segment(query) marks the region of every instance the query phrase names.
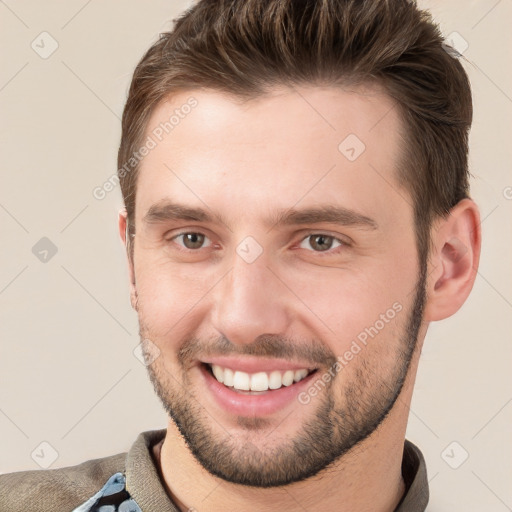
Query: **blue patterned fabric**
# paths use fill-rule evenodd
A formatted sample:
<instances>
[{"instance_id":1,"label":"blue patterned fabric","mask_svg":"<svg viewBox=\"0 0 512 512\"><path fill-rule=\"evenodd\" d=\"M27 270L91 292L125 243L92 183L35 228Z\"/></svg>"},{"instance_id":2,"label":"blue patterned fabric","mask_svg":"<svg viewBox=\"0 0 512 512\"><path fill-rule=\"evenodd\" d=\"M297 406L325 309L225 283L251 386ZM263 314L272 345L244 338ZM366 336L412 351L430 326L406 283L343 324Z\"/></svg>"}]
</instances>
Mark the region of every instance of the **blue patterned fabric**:
<instances>
[{"instance_id":1,"label":"blue patterned fabric","mask_svg":"<svg viewBox=\"0 0 512 512\"><path fill-rule=\"evenodd\" d=\"M102 488L93 496L84 503L77 507L71 512L143 512L138 505L131 497L126 488L126 479L124 473L118 472L111 476Z\"/></svg>"}]
</instances>

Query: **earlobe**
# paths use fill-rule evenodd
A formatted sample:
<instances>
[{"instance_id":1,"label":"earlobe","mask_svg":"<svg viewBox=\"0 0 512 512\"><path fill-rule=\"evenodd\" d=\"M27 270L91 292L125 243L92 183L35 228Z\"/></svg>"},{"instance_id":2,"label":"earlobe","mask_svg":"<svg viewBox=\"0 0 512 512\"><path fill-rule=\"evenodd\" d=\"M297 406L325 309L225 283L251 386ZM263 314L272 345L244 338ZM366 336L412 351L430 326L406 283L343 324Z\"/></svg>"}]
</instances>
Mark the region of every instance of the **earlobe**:
<instances>
[{"instance_id":1,"label":"earlobe","mask_svg":"<svg viewBox=\"0 0 512 512\"><path fill-rule=\"evenodd\" d=\"M470 293L476 277L480 255L481 241L481 233L479 211L475 203L469 199L464 199L455 206L448 217L439 221L432 231L433 247L429 261L430 271L427 289L427 302L425 310L425 321L438 321L453 315L463 305Z\"/></svg>"}]
</instances>

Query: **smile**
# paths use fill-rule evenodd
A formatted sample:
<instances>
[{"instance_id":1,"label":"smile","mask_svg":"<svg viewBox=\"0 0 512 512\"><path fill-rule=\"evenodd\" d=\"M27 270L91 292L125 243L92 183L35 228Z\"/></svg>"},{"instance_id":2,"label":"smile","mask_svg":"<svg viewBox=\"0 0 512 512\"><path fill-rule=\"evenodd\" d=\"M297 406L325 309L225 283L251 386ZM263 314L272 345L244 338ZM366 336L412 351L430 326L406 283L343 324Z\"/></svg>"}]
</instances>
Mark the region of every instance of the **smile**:
<instances>
[{"instance_id":1,"label":"smile","mask_svg":"<svg viewBox=\"0 0 512 512\"><path fill-rule=\"evenodd\" d=\"M263 372L249 373L239 370L235 370L214 364L207 364L212 374L218 382L229 388L239 391L248 391L265 392L271 390L276 390L283 387L287 387L302 380L314 371L306 368L294 370L274 370L270 372Z\"/></svg>"},{"instance_id":2,"label":"smile","mask_svg":"<svg viewBox=\"0 0 512 512\"><path fill-rule=\"evenodd\" d=\"M227 414L233 416L267 417L274 414L282 414L285 409L291 407L303 407L298 399L299 394L304 391L318 372L318 368L307 368L307 364L295 363L283 360L257 359L219 357L212 361L203 361L198 365L199 373L205 386L205 398L207 402L211 399L213 407L220 407L221 414Z\"/></svg>"}]
</instances>

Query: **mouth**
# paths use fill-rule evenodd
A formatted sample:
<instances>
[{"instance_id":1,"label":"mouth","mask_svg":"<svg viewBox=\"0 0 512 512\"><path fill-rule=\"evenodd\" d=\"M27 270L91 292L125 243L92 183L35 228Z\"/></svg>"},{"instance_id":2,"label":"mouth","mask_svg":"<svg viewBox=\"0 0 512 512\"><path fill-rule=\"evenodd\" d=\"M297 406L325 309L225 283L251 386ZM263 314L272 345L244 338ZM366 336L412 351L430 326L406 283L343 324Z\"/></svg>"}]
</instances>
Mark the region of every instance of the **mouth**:
<instances>
[{"instance_id":1,"label":"mouth","mask_svg":"<svg viewBox=\"0 0 512 512\"><path fill-rule=\"evenodd\" d=\"M200 362L199 367L206 389L206 400L211 397L215 405L220 406L223 415L254 417L264 417L279 413L290 407L304 407L298 399L300 393L308 387L318 372L318 368L292 367L284 362L281 364L277 362L263 366L254 364L232 364L230 368L226 363L220 364L216 362ZM243 371L239 366L244 366Z\"/></svg>"},{"instance_id":2,"label":"mouth","mask_svg":"<svg viewBox=\"0 0 512 512\"><path fill-rule=\"evenodd\" d=\"M254 373L250 373L239 370L235 370L215 364L203 363L206 369L219 383L236 392L247 394L259 394L280 389L284 387L288 387L303 380L318 370L304 368L293 370L273 370L269 372L262 371Z\"/></svg>"}]
</instances>

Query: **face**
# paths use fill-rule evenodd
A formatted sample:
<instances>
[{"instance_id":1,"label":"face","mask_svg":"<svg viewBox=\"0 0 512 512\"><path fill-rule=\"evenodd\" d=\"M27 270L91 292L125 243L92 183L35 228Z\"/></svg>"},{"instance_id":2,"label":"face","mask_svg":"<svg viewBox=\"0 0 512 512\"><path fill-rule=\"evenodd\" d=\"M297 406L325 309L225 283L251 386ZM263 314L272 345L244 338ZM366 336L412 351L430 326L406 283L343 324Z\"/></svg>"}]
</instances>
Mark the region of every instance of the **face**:
<instances>
[{"instance_id":1,"label":"face","mask_svg":"<svg viewBox=\"0 0 512 512\"><path fill-rule=\"evenodd\" d=\"M373 89L347 90L313 88L277 89L265 97L244 102L214 91L184 91L154 110L146 134L157 143L142 161L137 186L133 267L136 304L149 373L158 396L198 461L211 473L229 481L254 486L279 486L313 476L373 433L396 402L409 369L421 321L426 279L417 256L411 199L394 179L401 145L399 117L389 97ZM165 123L175 114L172 130Z\"/></svg>"}]
</instances>

